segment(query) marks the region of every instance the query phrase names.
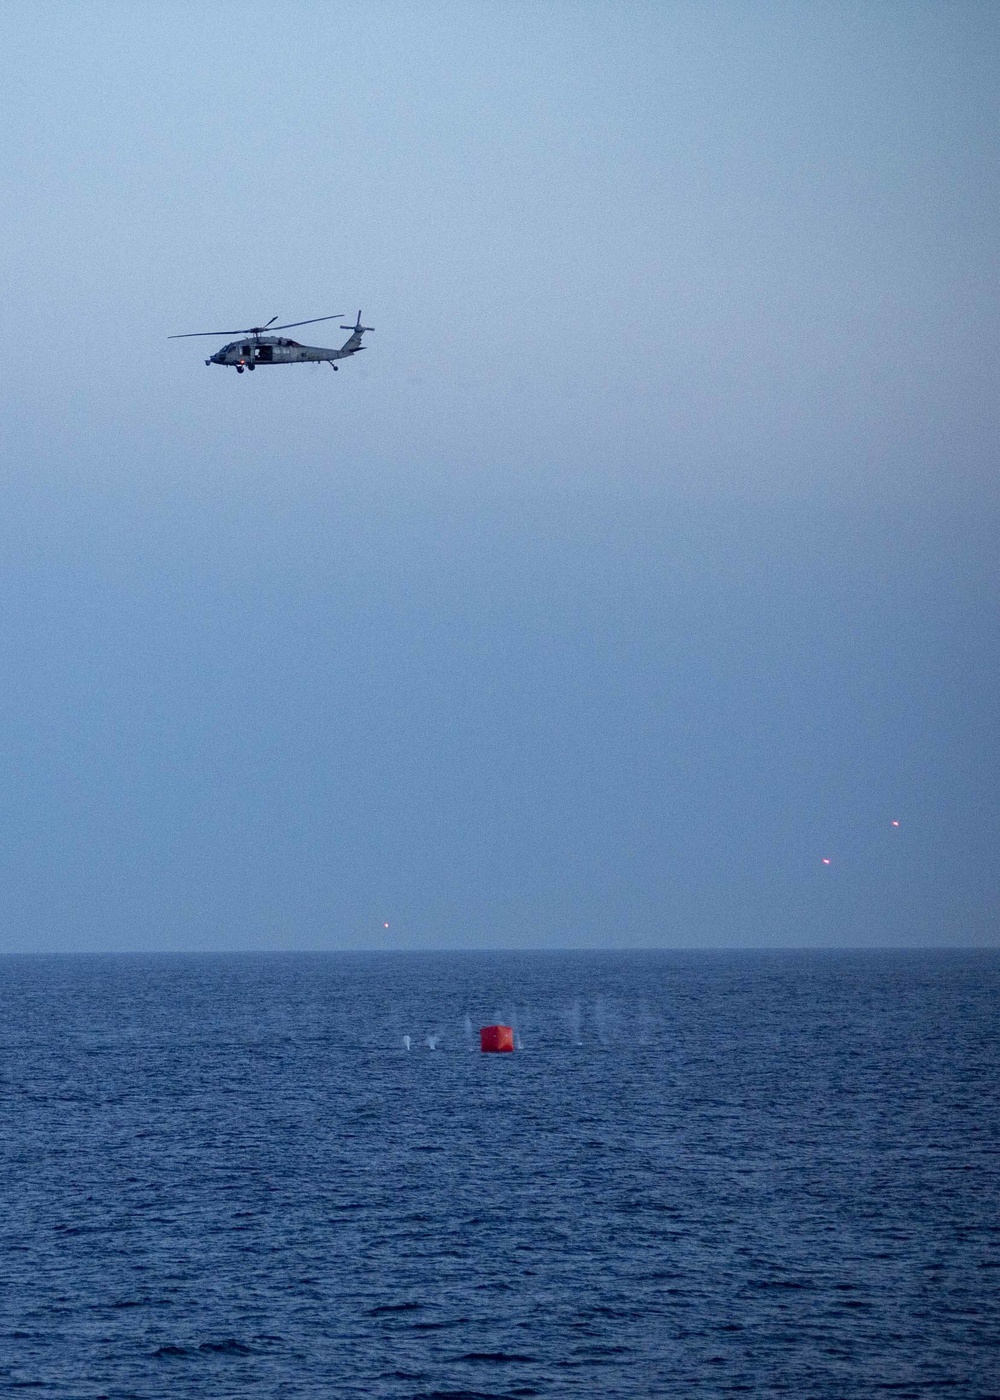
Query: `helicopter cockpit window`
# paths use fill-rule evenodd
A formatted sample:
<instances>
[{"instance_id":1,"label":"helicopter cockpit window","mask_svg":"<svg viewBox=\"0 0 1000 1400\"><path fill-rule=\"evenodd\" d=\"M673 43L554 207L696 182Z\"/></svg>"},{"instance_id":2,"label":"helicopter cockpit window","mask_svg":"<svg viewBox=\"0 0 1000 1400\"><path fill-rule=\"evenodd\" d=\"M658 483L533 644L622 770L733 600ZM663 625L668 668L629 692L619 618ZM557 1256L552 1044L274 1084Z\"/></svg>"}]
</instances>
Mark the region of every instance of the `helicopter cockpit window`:
<instances>
[{"instance_id":1,"label":"helicopter cockpit window","mask_svg":"<svg viewBox=\"0 0 1000 1400\"><path fill-rule=\"evenodd\" d=\"M251 354L251 349L250 345L242 345L240 348L242 354L247 356Z\"/></svg>"}]
</instances>

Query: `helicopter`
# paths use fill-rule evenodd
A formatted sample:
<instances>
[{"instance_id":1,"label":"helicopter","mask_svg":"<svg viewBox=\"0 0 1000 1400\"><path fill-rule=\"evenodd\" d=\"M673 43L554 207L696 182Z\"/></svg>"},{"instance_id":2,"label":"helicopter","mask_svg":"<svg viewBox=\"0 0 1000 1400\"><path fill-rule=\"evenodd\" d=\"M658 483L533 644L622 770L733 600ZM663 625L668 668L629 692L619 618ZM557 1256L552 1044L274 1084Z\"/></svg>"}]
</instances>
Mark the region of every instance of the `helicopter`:
<instances>
[{"instance_id":1,"label":"helicopter","mask_svg":"<svg viewBox=\"0 0 1000 1400\"><path fill-rule=\"evenodd\" d=\"M259 365L284 364L307 362L328 362L336 372L336 360L349 357L366 348L362 343L362 335L375 329L361 325L361 310L354 325L341 325L341 329L351 330L352 334L340 349L333 349L302 345L294 340L265 332L274 332L337 318L342 312L298 322L275 325L276 316L264 325L237 331L185 333L167 338L189 338L201 336L235 335L241 338L227 344L205 361L206 366L213 364L235 367L239 375L248 370L252 371Z\"/></svg>"}]
</instances>

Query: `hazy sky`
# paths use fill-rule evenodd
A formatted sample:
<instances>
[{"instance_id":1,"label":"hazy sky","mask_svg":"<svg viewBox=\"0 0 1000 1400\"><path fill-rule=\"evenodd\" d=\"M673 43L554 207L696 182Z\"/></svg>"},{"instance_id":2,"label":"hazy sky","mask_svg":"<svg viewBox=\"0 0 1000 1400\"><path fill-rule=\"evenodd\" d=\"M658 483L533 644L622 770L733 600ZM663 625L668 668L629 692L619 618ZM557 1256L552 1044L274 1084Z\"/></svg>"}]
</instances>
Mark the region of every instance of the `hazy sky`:
<instances>
[{"instance_id":1,"label":"hazy sky","mask_svg":"<svg viewBox=\"0 0 1000 1400\"><path fill-rule=\"evenodd\" d=\"M13 950L398 947L996 944L998 711L997 275L999 7L993 3L724 4L618 3L90 3L0 3L4 327L0 552L0 946ZM168 335L361 309L370 349L341 368L283 367L240 376L203 361L220 343ZM319 325L300 338L337 346L346 334Z\"/></svg>"}]
</instances>

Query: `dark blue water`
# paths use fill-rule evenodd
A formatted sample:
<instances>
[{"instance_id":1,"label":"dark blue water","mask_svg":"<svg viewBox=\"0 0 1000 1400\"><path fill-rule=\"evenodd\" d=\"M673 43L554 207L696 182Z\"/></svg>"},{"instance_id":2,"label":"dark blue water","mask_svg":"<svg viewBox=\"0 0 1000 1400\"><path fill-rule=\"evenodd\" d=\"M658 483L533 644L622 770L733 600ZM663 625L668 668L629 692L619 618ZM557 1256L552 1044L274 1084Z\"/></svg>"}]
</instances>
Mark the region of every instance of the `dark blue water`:
<instances>
[{"instance_id":1,"label":"dark blue water","mask_svg":"<svg viewBox=\"0 0 1000 1400\"><path fill-rule=\"evenodd\" d=\"M1000 1393L1000 956L985 953L887 954L375 955L8 959L0 963L0 1393L85 1397L576 1397L726 1395L983 1397ZM498 1017L516 1023L521 1047L513 1056L479 1055L469 1031Z\"/></svg>"}]
</instances>

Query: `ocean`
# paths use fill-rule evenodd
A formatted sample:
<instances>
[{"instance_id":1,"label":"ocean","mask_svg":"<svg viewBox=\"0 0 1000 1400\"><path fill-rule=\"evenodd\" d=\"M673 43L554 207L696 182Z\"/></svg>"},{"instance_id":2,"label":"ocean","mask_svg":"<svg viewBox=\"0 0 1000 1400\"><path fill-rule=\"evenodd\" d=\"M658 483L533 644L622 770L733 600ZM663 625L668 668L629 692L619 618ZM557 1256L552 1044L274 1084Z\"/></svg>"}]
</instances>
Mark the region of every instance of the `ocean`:
<instances>
[{"instance_id":1,"label":"ocean","mask_svg":"<svg viewBox=\"0 0 1000 1400\"><path fill-rule=\"evenodd\" d=\"M219 1400L363 1397L367 1400L762 1396L983 1398L1000 1395L1000 962L997 952L853 952L323 954L6 957L0 967L0 1395ZM515 1054L479 1054L478 1027L499 1020L516 1028Z\"/></svg>"}]
</instances>

